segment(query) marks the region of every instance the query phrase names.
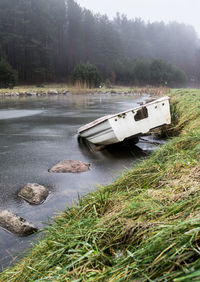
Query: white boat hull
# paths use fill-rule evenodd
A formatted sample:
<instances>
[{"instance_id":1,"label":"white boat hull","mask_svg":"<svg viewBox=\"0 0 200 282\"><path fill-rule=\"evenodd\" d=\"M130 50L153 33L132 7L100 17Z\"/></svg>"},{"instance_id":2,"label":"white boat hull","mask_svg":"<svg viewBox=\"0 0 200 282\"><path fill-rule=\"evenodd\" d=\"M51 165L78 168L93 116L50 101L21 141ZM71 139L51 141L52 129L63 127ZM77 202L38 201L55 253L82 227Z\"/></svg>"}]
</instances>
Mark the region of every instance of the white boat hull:
<instances>
[{"instance_id":1,"label":"white boat hull","mask_svg":"<svg viewBox=\"0 0 200 282\"><path fill-rule=\"evenodd\" d=\"M78 132L81 137L86 138L90 142L97 145L107 145L116 143L121 142L128 138L136 137L147 133L151 130L160 126L171 123L171 117L170 112L169 97L163 97L155 101L139 107L131 109L121 113L115 114L117 115L106 116L84 126L80 128Z\"/></svg>"}]
</instances>

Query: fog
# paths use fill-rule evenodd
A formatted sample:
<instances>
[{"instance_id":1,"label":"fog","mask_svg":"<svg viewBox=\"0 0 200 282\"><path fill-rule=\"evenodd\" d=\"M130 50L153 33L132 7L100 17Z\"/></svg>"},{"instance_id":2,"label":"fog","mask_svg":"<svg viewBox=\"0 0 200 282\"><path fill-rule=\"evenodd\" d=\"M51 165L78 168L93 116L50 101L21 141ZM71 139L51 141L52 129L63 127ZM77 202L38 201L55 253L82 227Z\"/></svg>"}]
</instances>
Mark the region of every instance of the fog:
<instances>
[{"instance_id":1,"label":"fog","mask_svg":"<svg viewBox=\"0 0 200 282\"><path fill-rule=\"evenodd\" d=\"M200 1L194 0L129 0L117 1L111 0L107 1L79 0L0 0L0 59L3 69L8 69L9 65L13 68L13 78L15 82L17 74L19 83L32 83L38 85L48 82L65 82L74 83L74 80L80 80L80 77L75 75L74 71L81 64L91 63L99 72L103 82L109 81L113 84L130 85L162 85L166 83L171 87L182 85L186 82L200 83L200 37L191 25L192 23L199 30L200 26L198 14L200 7ZM0 87L7 87L7 82L0 82ZM81 75L81 80L88 71ZM108 13L109 19L104 15Z\"/></svg>"},{"instance_id":2,"label":"fog","mask_svg":"<svg viewBox=\"0 0 200 282\"><path fill-rule=\"evenodd\" d=\"M77 2L82 6L91 10L95 12L105 13L111 18L115 17L116 12L124 13L130 18L140 17L146 21L151 21L149 22L158 21L163 21L166 23L170 21L175 21L179 22L193 25L200 36L200 19L199 15L200 7L200 0L117 0L103 0L99 1L89 0L78 0Z\"/></svg>"}]
</instances>

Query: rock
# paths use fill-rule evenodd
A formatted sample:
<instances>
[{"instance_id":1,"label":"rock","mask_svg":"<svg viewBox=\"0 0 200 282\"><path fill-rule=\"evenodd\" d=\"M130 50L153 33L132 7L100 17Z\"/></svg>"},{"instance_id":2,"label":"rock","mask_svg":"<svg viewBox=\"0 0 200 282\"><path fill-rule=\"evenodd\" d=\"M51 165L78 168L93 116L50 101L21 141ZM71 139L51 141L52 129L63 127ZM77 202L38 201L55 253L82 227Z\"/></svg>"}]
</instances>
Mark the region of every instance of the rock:
<instances>
[{"instance_id":1,"label":"rock","mask_svg":"<svg viewBox=\"0 0 200 282\"><path fill-rule=\"evenodd\" d=\"M37 205L43 203L46 199L49 194L49 192L45 187L35 183L29 183L19 192L18 196L22 198L31 204Z\"/></svg>"},{"instance_id":2,"label":"rock","mask_svg":"<svg viewBox=\"0 0 200 282\"><path fill-rule=\"evenodd\" d=\"M42 96L46 95L46 93L42 91L38 92L37 91L37 96Z\"/></svg>"},{"instance_id":3,"label":"rock","mask_svg":"<svg viewBox=\"0 0 200 282\"><path fill-rule=\"evenodd\" d=\"M21 236L25 236L30 235L34 233L38 230L35 226L31 224L24 219L16 215L9 211L5 210L0 210L0 225L1 227L6 229L11 232Z\"/></svg>"},{"instance_id":4,"label":"rock","mask_svg":"<svg viewBox=\"0 0 200 282\"><path fill-rule=\"evenodd\" d=\"M29 96L36 96L38 94L35 92L26 92L26 95Z\"/></svg>"},{"instance_id":5,"label":"rock","mask_svg":"<svg viewBox=\"0 0 200 282\"><path fill-rule=\"evenodd\" d=\"M50 90L48 93L48 94L53 95L58 95L58 92L55 90Z\"/></svg>"},{"instance_id":6,"label":"rock","mask_svg":"<svg viewBox=\"0 0 200 282\"><path fill-rule=\"evenodd\" d=\"M13 96L19 96L19 93L17 92L11 92L10 95Z\"/></svg>"},{"instance_id":7,"label":"rock","mask_svg":"<svg viewBox=\"0 0 200 282\"><path fill-rule=\"evenodd\" d=\"M60 173L74 173L85 172L89 170L90 166L90 164L86 164L80 161L64 160L59 163L51 168L50 170L49 168L49 172Z\"/></svg>"}]
</instances>

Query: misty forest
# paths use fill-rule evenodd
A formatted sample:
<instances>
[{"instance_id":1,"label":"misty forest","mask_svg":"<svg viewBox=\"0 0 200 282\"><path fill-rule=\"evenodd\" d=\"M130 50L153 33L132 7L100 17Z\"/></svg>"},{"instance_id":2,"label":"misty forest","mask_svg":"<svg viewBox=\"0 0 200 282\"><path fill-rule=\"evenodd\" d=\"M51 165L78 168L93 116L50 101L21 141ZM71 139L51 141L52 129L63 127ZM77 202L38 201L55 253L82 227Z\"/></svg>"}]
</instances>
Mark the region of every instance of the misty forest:
<instances>
[{"instance_id":1,"label":"misty forest","mask_svg":"<svg viewBox=\"0 0 200 282\"><path fill-rule=\"evenodd\" d=\"M90 11L81 7L73 0L0 0L0 79L4 86L8 86L7 80L15 84L17 80L21 83L68 82L73 79L73 72L77 73L77 66L84 65L87 72L87 66L93 66L98 73L98 79L95 84L101 80L104 81L109 80L112 84L133 85L159 85L180 86L186 83L198 83L200 79L200 41L193 27L175 22L167 24L162 22L146 23L141 18L130 19L118 13L112 21L106 15L94 14ZM83 78L81 73L78 78Z\"/></svg>"}]
</instances>

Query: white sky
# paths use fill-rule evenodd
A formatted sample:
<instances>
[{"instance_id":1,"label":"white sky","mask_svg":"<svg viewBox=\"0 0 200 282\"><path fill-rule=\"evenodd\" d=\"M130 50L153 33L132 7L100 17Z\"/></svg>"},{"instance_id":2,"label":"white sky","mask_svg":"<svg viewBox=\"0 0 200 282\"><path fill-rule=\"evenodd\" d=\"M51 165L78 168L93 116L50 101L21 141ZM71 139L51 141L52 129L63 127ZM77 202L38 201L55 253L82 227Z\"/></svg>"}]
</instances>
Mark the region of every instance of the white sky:
<instances>
[{"instance_id":1,"label":"white sky","mask_svg":"<svg viewBox=\"0 0 200 282\"><path fill-rule=\"evenodd\" d=\"M76 0L81 6L89 9L96 13L107 14L109 18L113 18L117 12L127 14L128 18L132 18L139 17L146 21L165 21L163 22L175 21L193 25L200 36L200 0Z\"/></svg>"}]
</instances>

